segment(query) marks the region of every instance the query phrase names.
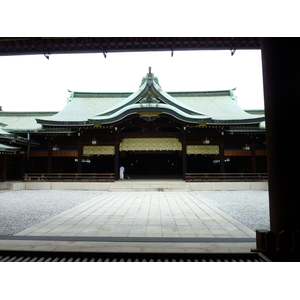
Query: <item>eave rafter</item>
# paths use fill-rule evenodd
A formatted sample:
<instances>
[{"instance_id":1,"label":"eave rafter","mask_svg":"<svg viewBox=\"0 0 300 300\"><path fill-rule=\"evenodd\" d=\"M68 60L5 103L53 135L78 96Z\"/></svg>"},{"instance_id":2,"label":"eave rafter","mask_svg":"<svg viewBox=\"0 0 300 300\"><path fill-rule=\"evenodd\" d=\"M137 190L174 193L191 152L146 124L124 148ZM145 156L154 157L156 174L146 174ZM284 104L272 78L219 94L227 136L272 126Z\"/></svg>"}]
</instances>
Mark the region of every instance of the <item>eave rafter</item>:
<instances>
[{"instance_id":1,"label":"eave rafter","mask_svg":"<svg viewBox=\"0 0 300 300\"><path fill-rule=\"evenodd\" d=\"M48 54L89 53L128 52L151 51L172 51L170 52L185 50L218 50L247 49L260 49L260 38L256 37L237 37L233 38L219 37L91 37L87 38L77 37L23 37L21 38L0 38L0 56L11 55L25 55L42 54L47 51Z\"/></svg>"}]
</instances>

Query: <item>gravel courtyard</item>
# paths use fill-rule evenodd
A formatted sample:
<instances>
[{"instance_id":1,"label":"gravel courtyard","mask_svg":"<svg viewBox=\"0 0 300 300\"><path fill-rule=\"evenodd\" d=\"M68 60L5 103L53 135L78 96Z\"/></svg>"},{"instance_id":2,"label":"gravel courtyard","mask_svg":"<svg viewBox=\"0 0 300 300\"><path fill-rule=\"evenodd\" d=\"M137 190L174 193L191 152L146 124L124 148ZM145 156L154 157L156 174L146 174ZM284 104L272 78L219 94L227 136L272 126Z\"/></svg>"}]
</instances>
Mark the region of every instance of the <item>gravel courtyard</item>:
<instances>
[{"instance_id":1,"label":"gravel courtyard","mask_svg":"<svg viewBox=\"0 0 300 300\"><path fill-rule=\"evenodd\" d=\"M269 205L269 200L268 191L256 191L253 190L249 191L200 191L194 192L204 200L217 207L246 226L254 231L258 229L266 230L270 230Z\"/></svg>"},{"instance_id":2,"label":"gravel courtyard","mask_svg":"<svg viewBox=\"0 0 300 300\"><path fill-rule=\"evenodd\" d=\"M85 191L63 190L23 190L21 191L12 191L0 193L0 235L13 235L25 229L38 224L58 214L82 203L101 195L105 191ZM200 191L195 193L203 200L209 202L254 231L257 229L269 229L268 191Z\"/></svg>"},{"instance_id":3,"label":"gravel courtyard","mask_svg":"<svg viewBox=\"0 0 300 300\"><path fill-rule=\"evenodd\" d=\"M21 191L12 191L0 193L0 235L13 235L25 229L35 225L71 208L89 200L105 192L102 191L85 191L63 190L23 190Z\"/></svg>"}]
</instances>

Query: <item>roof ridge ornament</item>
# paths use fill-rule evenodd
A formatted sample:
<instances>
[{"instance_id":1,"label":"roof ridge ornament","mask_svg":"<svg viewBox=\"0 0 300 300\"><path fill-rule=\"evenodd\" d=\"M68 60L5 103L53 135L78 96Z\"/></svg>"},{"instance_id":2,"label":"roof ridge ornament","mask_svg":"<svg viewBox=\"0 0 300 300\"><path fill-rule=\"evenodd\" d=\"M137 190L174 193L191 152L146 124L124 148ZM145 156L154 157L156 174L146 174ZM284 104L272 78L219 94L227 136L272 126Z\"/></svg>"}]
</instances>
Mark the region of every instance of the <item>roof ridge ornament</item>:
<instances>
[{"instance_id":1,"label":"roof ridge ornament","mask_svg":"<svg viewBox=\"0 0 300 300\"><path fill-rule=\"evenodd\" d=\"M149 72L146 75L146 76L142 78L142 81L140 87L145 83L146 80L149 86L153 85L153 80L161 89L161 87L159 83L158 79L152 72L152 70L151 65L148 69Z\"/></svg>"},{"instance_id":2,"label":"roof ridge ornament","mask_svg":"<svg viewBox=\"0 0 300 300\"><path fill-rule=\"evenodd\" d=\"M143 99L139 101L139 103L144 104L157 104L161 102L155 98L150 90L148 90L148 92L146 96L147 97L141 98Z\"/></svg>"},{"instance_id":3,"label":"roof ridge ornament","mask_svg":"<svg viewBox=\"0 0 300 300\"><path fill-rule=\"evenodd\" d=\"M234 93L234 91L237 89L235 88L233 89L231 89L230 92L230 96L232 100L237 101L237 97Z\"/></svg>"}]
</instances>

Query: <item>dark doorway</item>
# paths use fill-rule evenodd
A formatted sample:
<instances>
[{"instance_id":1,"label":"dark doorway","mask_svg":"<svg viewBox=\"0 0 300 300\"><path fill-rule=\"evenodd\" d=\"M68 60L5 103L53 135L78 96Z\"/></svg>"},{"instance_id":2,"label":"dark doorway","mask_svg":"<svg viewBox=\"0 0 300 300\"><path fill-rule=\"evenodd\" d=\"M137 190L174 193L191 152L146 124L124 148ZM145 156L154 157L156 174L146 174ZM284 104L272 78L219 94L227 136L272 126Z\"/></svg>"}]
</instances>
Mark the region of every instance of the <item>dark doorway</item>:
<instances>
[{"instance_id":1,"label":"dark doorway","mask_svg":"<svg viewBox=\"0 0 300 300\"><path fill-rule=\"evenodd\" d=\"M124 165L128 175L133 179L142 179L146 178L161 179L169 179L182 178L182 157L179 151L158 151L132 152L120 152L120 159L121 157L120 163Z\"/></svg>"},{"instance_id":2,"label":"dark doorway","mask_svg":"<svg viewBox=\"0 0 300 300\"><path fill-rule=\"evenodd\" d=\"M92 156L87 156L83 157L82 162L82 172L85 173L113 173L114 171L114 156L112 155L90 155Z\"/></svg>"},{"instance_id":3,"label":"dark doorway","mask_svg":"<svg viewBox=\"0 0 300 300\"><path fill-rule=\"evenodd\" d=\"M190 173L215 173L220 172L220 159L218 155L210 155L206 154L202 155L197 155L191 154L193 155L187 155L187 172Z\"/></svg>"}]
</instances>

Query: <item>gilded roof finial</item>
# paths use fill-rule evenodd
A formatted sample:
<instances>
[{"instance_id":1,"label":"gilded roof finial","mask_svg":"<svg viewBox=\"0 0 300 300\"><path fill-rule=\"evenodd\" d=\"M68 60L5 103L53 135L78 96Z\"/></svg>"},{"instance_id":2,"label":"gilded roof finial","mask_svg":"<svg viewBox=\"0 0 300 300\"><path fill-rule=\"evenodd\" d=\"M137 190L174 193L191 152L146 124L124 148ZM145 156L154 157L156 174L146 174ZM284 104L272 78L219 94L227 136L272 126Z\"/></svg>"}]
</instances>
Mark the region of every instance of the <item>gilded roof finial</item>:
<instances>
[{"instance_id":1,"label":"gilded roof finial","mask_svg":"<svg viewBox=\"0 0 300 300\"><path fill-rule=\"evenodd\" d=\"M151 65L149 68L149 73L151 73Z\"/></svg>"}]
</instances>

